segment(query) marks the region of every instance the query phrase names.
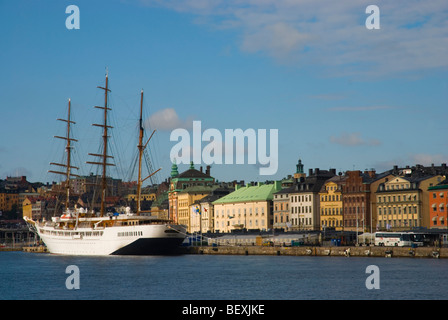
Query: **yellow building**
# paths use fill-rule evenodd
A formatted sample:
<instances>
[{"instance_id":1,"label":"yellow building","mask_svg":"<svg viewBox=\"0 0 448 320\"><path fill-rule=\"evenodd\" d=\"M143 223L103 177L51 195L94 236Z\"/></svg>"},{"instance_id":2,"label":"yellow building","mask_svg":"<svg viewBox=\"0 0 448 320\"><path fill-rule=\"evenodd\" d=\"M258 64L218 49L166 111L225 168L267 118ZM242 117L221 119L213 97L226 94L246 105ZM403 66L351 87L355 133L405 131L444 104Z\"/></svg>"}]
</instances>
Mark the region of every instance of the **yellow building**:
<instances>
[{"instance_id":1,"label":"yellow building","mask_svg":"<svg viewBox=\"0 0 448 320\"><path fill-rule=\"evenodd\" d=\"M232 192L233 188L224 185L215 189L209 194L205 197L201 199L194 202L190 207L190 224L191 226L190 231L191 233L195 232L200 233L214 232L214 207L213 202L228 194Z\"/></svg>"},{"instance_id":2,"label":"yellow building","mask_svg":"<svg viewBox=\"0 0 448 320\"><path fill-rule=\"evenodd\" d=\"M378 223L378 228L382 230L406 230L415 227L429 227L429 197L428 188L437 184L444 178L440 175L434 176L419 176L413 177L397 176L379 185L376 195Z\"/></svg>"},{"instance_id":3,"label":"yellow building","mask_svg":"<svg viewBox=\"0 0 448 320\"><path fill-rule=\"evenodd\" d=\"M275 181L274 184L266 184L259 183L255 186L246 185L245 187L235 185L235 191L213 202L214 208L214 214L215 232L229 232L235 229L251 229L266 230L272 228L273 224L273 193L281 189L281 181Z\"/></svg>"},{"instance_id":4,"label":"yellow building","mask_svg":"<svg viewBox=\"0 0 448 320\"><path fill-rule=\"evenodd\" d=\"M14 205L16 205L18 210L19 205L18 200L19 202L19 195L17 192L9 190L0 190L0 211L10 211L12 210Z\"/></svg>"},{"instance_id":5,"label":"yellow building","mask_svg":"<svg viewBox=\"0 0 448 320\"><path fill-rule=\"evenodd\" d=\"M289 187L274 193L273 204L273 210L274 222L273 227L279 229L285 229L285 230L289 229L290 225L289 205L290 205L289 193L293 190L293 187Z\"/></svg>"},{"instance_id":6,"label":"yellow building","mask_svg":"<svg viewBox=\"0 0 448 320\"><path fill-rule=\"evenodd\" d=\"M197 217L192 214L192 207L196 200L199 200L205 197L218 187L216 186L193 186L185 189L177 194L177 207L178 223L187 226L187 232L191 233L191 232L199 230L199 222L195 220Z\"/></svg>"},{"instance_id":7,"label":"yellow building","mask_svg":"<svg viewBox=\"0 0 448 320\"><path fill-rule=\"evenodd\" d=\"M371 224L372 228L372 232L374 232L378 229L379 225L378 216L378 210L377 206L378 206L377 200L376 193L378 189L379 185L394 178L393 174L389 172L385 172L385 173L378 175L375 176L375 180L372 181L370 185L370 201L372 222ZM370 230L367 231L370 232Z\"/></svg>"},{"instance_id":8,"label":"yellow building","mask_svg":"<svg viewBox=\"0 0 448 320\"><path fill-rule=\"evenodd\" d=\"M181 223L180 220L180 213L179 194L187 188L195 186L212 186L214 183L214 178L210 176L210 166L207 166L205 173L202 170L202 166L199 171L195 169L193 163L190 164L190 169L180 174L178 172L178 168L176 163L173 163L171 172L171 176L169 188L168 192L169 214L169 218L175 222ZM188 219L185 212L181 212L184 216L182 221L187 221Z\"/></svg>"},{"instance_id":9,"label":"yellow building","mask_svg":"<svg viewBox=\"0 0 448 320\"><path fill-rule=\"evenodd\" d=\"M26 197L24 201L23 202L22 206L23 210L23 217L27 217L34 220L32 213L33 210L32 206L32 202L30 198Z\"/></svg>"},{"instance_id":10,"label":"yellow building","mask_svg":"<svg viewBox=\"0 0 448 320\"><path fill-rule=\"evenodd\" d=\"M148 194L141 194L140 197L140 201L153 201L156 199L156 195L155 193L152 193ZM126 197L127 201L137 201L137 195L135 194L128 194Z\"/></svg>"},{"instance_id":11,"label":"yellow building","mask_svg":"<svg viewBox=\"0 0 448 320\"><path fill-rule=\"evenodd\" d=\"M338 231L343 230L343 213L342 190L342 186L345 180L345 177L339 176L335 176L327 181L322 187L321 191L319 192L320 202L320 213L321 231L324 227L327 228L333 228Z\"/></svg>"},{"instance_id":12,"label":"yellow building","mask_svg":"<svg viewBox=\"0 0 448 320\"><path fill-rule=\"evenodd\" d=\"M22 207L23 209L23 217L26 217L25 216L34 220L39 220L42 218L45 207L46 202L45 201L42 197L36 196L27 196L23 201Z\"/></svg>"}]
</instances>

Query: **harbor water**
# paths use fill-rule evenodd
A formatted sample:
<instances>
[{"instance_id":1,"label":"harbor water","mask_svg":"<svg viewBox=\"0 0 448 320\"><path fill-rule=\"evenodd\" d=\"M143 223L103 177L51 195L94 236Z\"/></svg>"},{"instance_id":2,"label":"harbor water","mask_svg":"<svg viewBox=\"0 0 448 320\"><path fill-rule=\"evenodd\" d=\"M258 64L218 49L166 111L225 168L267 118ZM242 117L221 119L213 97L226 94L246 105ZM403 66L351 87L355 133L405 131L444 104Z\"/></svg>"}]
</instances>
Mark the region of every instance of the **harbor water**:
<instances>
[{"instance_id":1,"label":"harbor water","mask_svg":"<svg viewBox=\"0 0 448 320\"><path fill-rule=\"evenodd\" d=\"M350 257L282 256L185 255L171 256L129 256L77 257L38 253L16 252L0 252L0 300L34 300L53 299L76 300L220 300L382 300L429 300L446 299L448 292L448 259L429 259ZM378 288L368 289L365 282L371 274L365 270L372 265L377 266ZM73 276L77 276L79 289L68 286ZM79 272L71 272L69 266L75 266Z\"/></svg>"}]
</instances>

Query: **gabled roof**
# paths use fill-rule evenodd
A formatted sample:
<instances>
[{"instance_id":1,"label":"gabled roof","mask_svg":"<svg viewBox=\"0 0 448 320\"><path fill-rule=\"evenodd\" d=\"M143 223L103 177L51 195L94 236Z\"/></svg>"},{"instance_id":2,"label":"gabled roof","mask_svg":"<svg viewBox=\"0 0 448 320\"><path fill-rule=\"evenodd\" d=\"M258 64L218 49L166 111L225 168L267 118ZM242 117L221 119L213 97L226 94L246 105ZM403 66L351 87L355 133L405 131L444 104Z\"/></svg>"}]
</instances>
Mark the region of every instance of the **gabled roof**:
<instances>
[{"instance_id":1,"label":"gabled roof","mask_svg":"<svg viewBox=\"0 0 448 320\"><path fill-rule=\"evenodd\" d=\"M409 189L403 189L406 190L415 190L413 189L419 188L420 183L423 181L434 177L434 175L416 175L412 176L395 176L390 180L386 182L384 182L378 185L377 193L378 192L389 192L398 191L397 189L387 190L384 189L387 184L391 184L395 182L397 182L393 180L397 179L401 179L407 181L412 184L415 184L415 188L411 185ZM429 187L428 190L430 189Z\"/></svg>"},{"instance_id":2,"label":"gabled roof","mask_svg":"<svg viewBox=\"0 0 448 320\"><path fill-rule=\"evenodd\" d=\"M319 170L319 174L315 174L307 177L302 181L297 181L299 182L293 185L294 190L289 193L318 193L327 180L335 176L331 171L323 170Z\"/></svg>"},{"instance_id":3,"label":"gabled roof","mask_svg":"<svg viewBox=\"0 0 448 320\"><path fill-rule=\"evenodd\" d=\"M185 178L189 178L187 179L194 178L204 178L213 179L211 176L204 173L198 170L194 169L190 169L186 171L185 171L174 178L174 179Z\"/></svg>"},{"instance_id":4,"label":"gabled roof","mask_svg":"<svg viewBox=\"0 0 448 320\"><path fill-rule=\"evenodd\" d=\"M326 185L331 182L332 183L336 184L338 187L338 188L342 188L340 187L345 184L346 176L337 175L325 181L324 184L322 184L320 191L320 193L328 193L328 190L326 190ZM338 192L342 192L342 189L339 189Z\"/></svg>"}]
</instances>

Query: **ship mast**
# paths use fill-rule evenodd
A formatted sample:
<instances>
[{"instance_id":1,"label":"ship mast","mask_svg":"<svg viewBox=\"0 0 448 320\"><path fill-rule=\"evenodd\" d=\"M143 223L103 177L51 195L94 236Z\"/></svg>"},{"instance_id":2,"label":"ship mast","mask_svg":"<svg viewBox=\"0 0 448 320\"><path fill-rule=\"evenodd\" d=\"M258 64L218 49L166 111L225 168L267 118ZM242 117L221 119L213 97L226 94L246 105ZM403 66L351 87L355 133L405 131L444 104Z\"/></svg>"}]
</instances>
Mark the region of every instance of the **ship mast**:
<instances>
[{"instance_id":1,"label":"ship mast","mask_svg":"<svg viewBox=\"0 0 448 320\"><path fill-rule=\"evenodd\" d=\"M89 153L89 155L102 158L102 162L96 161L89 161L86 163L100 165L102 166L101 195L101 203L100 216L103 217L105 212L106 195L107 183L107 166L114 166L114 164L106 162L108 158L114 158L108 154L108 129L112 129L113 127L108 125L107 120L107 114L108 110L112 110L108 106L108 94L111 90L108 87L108 76L106 73L105 87L98 86L98 88L104 90L105 94L104 103L104 107L99 106L95 106L95 108L102 109L104 110L104 115L103 124L91 124L94 126L103 127L103 154L97 154Z\"/></svg>"},{"instance_id":2,"label":"ship mast","mask_svg":"<svg viewBox=\"0 0 448 320\"><path fill-rule=\"evenodd\" d=\"M75 177L79 177L78 175L71 173L71 168L80 169L77 167L71 166L71 151L72 147L71 145L71 141L77 142L77 140L70 137L70 132L71 124L75 124L75 122L71 120L71 101L69 98L68 103L68 112L67 119L56 119L59 121L67 122L66 137L56 136L54 137L57 138L62 139L67 141L66 146L67 159L66 164L56 163L53 162L49 164L64 167L66 168L66 172L50 170L48 172L64 175L66 176L66 181L65 185L66 191L66 197L65 206L66 212L69 208L71 182L70 184L70 177L74 176Z\"/></svg>"},{"instance_id":3,"label":"ship mast","mask_svg":"<svg viewBox=\"0 0 448 320\"><path fill-rule=\"evenodd\" d=\"M143 146L143 140L144 132L142 116L143 106L143 88L141 91L140 113L139 124L139 143L137 147L139 152L138 174L137 187L137 214L139 215L141 211L141 188L143 181L144 181L152 176L157 172L161 170L161 168L157 170L144 179L141 178L141 174L142 160L143 153L152 137L155 132L155 129L152 133L147 142Z\"/></svg>"},{"instance_id":4,"label":"ship mast","mask_svg":"<svg viewBox=\"0 0 448 320\"><path fill-rule=\"evenodd\" d=\"M144 131L142 118L143 100L143 90L142 88L141 93L140 111L139 126L139 143L137 147L139 152L138 172L137 189L137 214L140 214L141 208L141 186L142 182L141 179L141 175L142 157L144 148L143 145L143 139Z\"/></svg>"}]
</instances>

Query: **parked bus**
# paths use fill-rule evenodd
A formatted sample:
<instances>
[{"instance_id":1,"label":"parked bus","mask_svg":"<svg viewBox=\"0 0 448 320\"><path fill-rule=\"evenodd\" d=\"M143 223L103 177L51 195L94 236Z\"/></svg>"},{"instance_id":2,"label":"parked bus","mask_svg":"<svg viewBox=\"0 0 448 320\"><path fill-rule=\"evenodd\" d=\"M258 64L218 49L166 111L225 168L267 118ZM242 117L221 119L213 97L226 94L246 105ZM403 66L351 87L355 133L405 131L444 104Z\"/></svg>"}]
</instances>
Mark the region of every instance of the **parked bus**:
<instances>
[{"instance_id":1,"label":"parked bus","mask_svg":"<svg viewBox=\"0 0 448 320\"><path fill-rule=\"evenodd\" d=\"M438 233L432 232L433 233L423 232L410 232L413 238L414 243L418 246L430 246L438 244L441 244L442 238L443 235Z\"/></svg>"},{"instance_id":2,"label":"parked bus","mask_svg":"<svg viewBox=\"0 0 448 320\"><path fill-rule=\"evenodd\" d=\"M409 233L403 232L376 232L375 235L375 246L400 246L402 247L407 246L411 247L414 242L413 240L413 236Z\"/></svg>"}]
</instances>

